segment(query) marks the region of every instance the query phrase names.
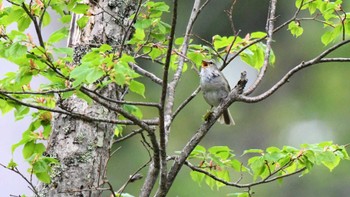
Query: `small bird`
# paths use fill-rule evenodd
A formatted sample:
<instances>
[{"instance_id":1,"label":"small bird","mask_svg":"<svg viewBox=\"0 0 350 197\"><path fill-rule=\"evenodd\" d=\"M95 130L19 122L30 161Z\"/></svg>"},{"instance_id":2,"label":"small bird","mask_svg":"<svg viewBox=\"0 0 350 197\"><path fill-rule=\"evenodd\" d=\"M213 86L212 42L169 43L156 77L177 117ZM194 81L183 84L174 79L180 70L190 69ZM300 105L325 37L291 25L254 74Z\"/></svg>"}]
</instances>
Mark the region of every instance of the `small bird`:
<instances>
[{"instance_id":1,"label":"small bird","mask_svg":"<svg viewBox=\"0 0 350 197\"><path fill-rule=\"evenodd\" d=\"M213 61L202 61L202 68L200 74L200 85L203 92L203 95L205 100L211 107L219 105L223 99L225 99L231 90L228 82L224 76L214 63ZM230 125L234 125L235 123L230 114L229 109L224 109L223 114L219 117L218 122L222 124Z\"/></svg>"}]
</instances>

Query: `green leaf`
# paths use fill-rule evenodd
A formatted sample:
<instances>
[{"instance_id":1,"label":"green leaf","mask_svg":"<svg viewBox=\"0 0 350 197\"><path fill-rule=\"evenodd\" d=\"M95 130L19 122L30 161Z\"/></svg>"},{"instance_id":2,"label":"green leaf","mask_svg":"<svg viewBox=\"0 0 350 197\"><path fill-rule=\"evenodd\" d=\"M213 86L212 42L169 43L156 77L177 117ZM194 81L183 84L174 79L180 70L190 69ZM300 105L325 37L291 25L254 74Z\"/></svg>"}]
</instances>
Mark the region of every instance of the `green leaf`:
<instances>
[{"instance_id":1,"label":"green leaf","mask_svg":"<svg viewBox=\"0 0 350 197\"><path fill-rule=\"evenodd\" d=\"M288 29L289 31L290 29L291 34L295 36L296 37L300 37L298 36L302 35L303 31L303 28L301 27L299 22L293 21L290 24L289 22Z\"/></svg>"},{"instance_id":2,"label":"green leaf","mask_svg":"<svg viewBox=\"0 0 350 197\"><path fill-rule=\"evenodd\" d=\"M312 2L312 1L308 3L308 6L310 15L314 14L316 12L318 4L318 2L316 1Z\"/></svg>"},{"instance_id":3,"label":"green leaf","mask_svg":"<svg viewBox=\"0 0 350 197\"><path fill-rule=\"evenodd\" d=\"M85 66L80 65L82 66L78 66L73 69L73 71L71 71L70 76L70 77L74 79L73 84L72 82L73 87L76 87L80 85L84 82L86 77L91 71L92 70L89 67Z\"/></svg>"},{"instance_id":4,"label":"green leaf","mask_svg":"<svg viewBox=\"0 0 350 197\"><path fill-rule=\"evenodd\" d=\"M136 93L142 96L142 97L146 97L144 96L145 90L145 86L144 84L134 80L133 79L130 83L129 88L131 91Z\"/></svg>"},{"instance_id":5,"label":"green leaf","mask_svg":"<svg viewBox=\"0 0 350 197\"><path fill-rule=\"evenodd\" d=\"M176 46L177 45L182 45L184 41L184 37L180 37L174 40L176 41L174 42Z\"/></svg>"},{"instance_id":6,"label":"green leaf","mask_svg":"<svg viewBox=\"0 0 350 197\"><path fill-rule=\"evenodd\" d=\"M63 28L62 28L59 30L58 30L52 34L50 36L48 40L48 43L55 43L62 40L63 39L67 37L68 33L68 29L65 27Z\"/></svg>"},{"instance_id":7,"label":"green leaf","mask_svg":"<svg viewBox=\"0 0 350 197\"><path fill-rule=\"evenodd\" d=\"M88 12L89 6L87 4L77 3L72 9L71 11L77 14L86 14L87 10Z\"/></svg>"},{"instance_id":8,"label":"green leaf","mask_svg":"<svg viewBox=\"0 0 350 197\"><path fill-rule=\"evenodd\" d=\"M267 33L266 32L262 32L258 31L259 32L255 32L251 33L250 38L260 39L261 38L266 37Z\"/></svg>"},{"instance_id":9,"label":"green leaf","mask_svg":"<svg viewBox=\"0 0 350 197\"><path fill-rule=\"evenodd\" d=\"M47 12L45 12L43 18L43 22L42 23L44 27L48 25L49 24L50 24L51 19L49 13Z\"/></svg>"},{"instance_id":10,"label":"green leaf","mask_svg":"<svg viewBox=\"0 0 350 197\"><path fill-rule=\"evenodd\" d=\"M195 171L191 171L190 174L191 177L193 181L194 181L200 185L203 180L203 179L205 176L205 174Z\"/></svg>"},{"instance_id":11,"label":"green leaf","mask_svg":"<svg viewBox=\"0 0 350 197\"><path fill-rule=\"evenodd\" d=\"M89 17L85 16L82 16L81 18L77 20L77 23L80 29L83 29L85 27L89 20Z\"/></svg>"},{"instance_id":12,"label":"green leaf","mask_svg":"<svg viewBox=\"0 0 350 197\"><path fill-rule=\"evenodd\" d=\"M93 103L93 100L88 96L80 91L77 91L76 94L78 97L79 98L87 102L89 105Z\"/></svg>"},{"instance_id":13,"label":"green leaf","mask_svg":"<svg viewBox=\"0 0 350 197\"><path fill-rule=\"evenodd\" d=\"M254 177L254 180L264 172L266 168L265 164L265 160L261 157L256 156L254 157L253 157L248 160L248 164L249 164L251 169L252 169Z\"/></svg>"},{"instance_id":14,"label":"green leaf","mask_svg":"<svg viewBox=\"0 0 350 197\"><path fill-rule=\"evenodd\" d=\"M30 141L24 145L22 153L24 158L27 159L28 159L34 154L36 154L41 155L44 151L45 153L46 148L45 147L42 143L35 143L34 139L33 141Z\"/></svg>"},{"instance_id":15,"label":"green leaf","mask_svg":"<svg viewBox=\"0 0 350 197\"><path fill-rule=\"evenodd\" d=\"M303 3L305 2L302 0L296 0L295 3L296 8L300 8L302 6L302 2ZM302 10L307 8L304 6L303 5ZM309 4L304 4L307 5Z\"/></svg>"},{"instance_id":16,"label":"green leaf","mask_svg":"<svg viewBox=\"0 0 350 197\"><path fill-rule=\"evenodd\" d=\"M18 26L18 30L23 32L24 31L30 26L31 22L31 20L28 15L24 14L26 15L22 15L17 22Z\"/></svg>"},{"instance_id":17,"label":"green leaf","mask_svg":"<svg viewBox=\"0 0 350 197\"><path fill-rule=\"evenodd\" d=\"M200 156L198 155L202 156L199 158L201 158L205 155L206 151L205 147L201 146L202 145L197 145L191 153L190 156L191 157Z\"/></svg>"},{"instance_id":18,"label":"green leaf","mask_svg":"<svg viewBox=\"0 0 350 197\"><path fill-rule=\"evenodd\" d=\"M65 15L61 17L60 20L62 23L69 23L71 20L72 16L70 15Z\"/></svg>"},{"instance_id":19,"label":"green leaf","mask_svg":"<svg viewBox=\"0 0 350 197\"><path fill-rule=\"evenodd\" d=\"M231 181L230 180L229 172L228 170L224 170L220 169L222 170L217 170L215 171L215 175L219 178L226 181L227 182ZM226 186L225 184L218 181L216 181L216 185L218 190L221 187Z\"/></svg>"},{"instance_id":20,"label":"green leaf","mask_svg":"<svg viewBox=\"0 0 350 197\"><path fill-rule=\"evenodd\" d=\"M242 155L244 155L250 153L257 153L262 154L264 151L261 149L247 149L249 150L245 150Z\"/></svg>"},{"instance_id":21,"label":"green leaf","mask_svg":"<svg viewBox=\"0 0 350 197\"><path fill-rule=\"evenodd\" d=\"M188 52L187 57L192 61L198 66L200 66L203 59L204 61L205 57L204 54L199 51L194 51L192 52Z\"/></svg>"},{"instance_id":22,"label":"green leaf","mask_svg":"<svg viewBox=\"0 0 350 197\"><path fill-rule=\"evenodd\" d=\"M340 25L338 26L331 31L329 30L324 33L321 38L321 41L325 46L332 42L337 38L339 37L342 31L342 26Z\"/></svg>"},{"instance_id":23,"label":"green leaf","mask_svg":"<svg viewBox=\"0 0 350 197\"><path fill-rule=\"evenodd\" d=\"M229 147L225 146L214 146L210 148L209 147L208 152L209 152L214 155L224 160L227 159L228 159L229 156L231 156L231 149L230 151Z\"/></svg>"},{"instance_id":24,"label":"green leaf","mask_svg":"<svg viewBox=\"0 0 350 197\"><path fill-rule=\"evenodd\" d=\"M106 44L102 44L99 48L99 51L104 53L105 52L112 50L112 47L110 45ZM124 54L123 55L124 57Z\"/></svg>"},{"instance_id":25,"label":"green leaf","mask_svg":"<svg viewBox=\"0 0 350 197\"><path fill-rule=\"evenodd\" d=\"M114 132L114 135L117 137L122 136L123 126L120 125L116 125Z\"/></svg>"},{"instance_id":26,"label":"green leaf","mask_svg":"<svg viewBox=\"0 0 350 197\"><path fill-rule=\"evenodd\" d=\"M115 195L119 197L120 194L120 197L134 197L134 196L128 193L123 193Z\"/></svg>"},{"instance_id":27,"label":"green leaf","mask_svg":"<svg viewBox=\"0 0 350 197\"><path fill-rule=\"evenodd\" d=\"M130 113L135 116L139 119L142 119L143 115L141 110L137 106L131 105L123 105L124 110L128 112L129 113Z\"/></svg>"},{"instance_id":28,"label":"green leaf","mask_svg":"<svg viewBox=\"0 0 350 197\"><path fill-rule=\"evenodd\" d=\"M248 64L254 68L258 70L263 66L265 54L266 45L262 44L263 43L258 43L258 44L250 46L250 47L243 51L240 55L241 59Z\"/></svg>"},{"instance_id":29,"label":"green leaf","mask_svg":"<svg viewBox=\"0 0 350 197\"><path fill-rule=\"evenodd\" d=\"M71 57L72 56L74 52L73 48L68 47L56 48L57 47L53 48L53 51L56 53L60 54L64 54Z\"/></svg>"},{"instance_id":30,"label":"green leaf","mask_svg":"<svg viewBox=\"0 0 350 197\"><path fill-rule=\"evenodd\" d=\"M42 159L40 159L36 161L33 165L33 172L36 173L40 173L47 172L49 171L49 167L47 163Z\"/></svg>"},{"instance_id":31,"label":"green leaf","mask_svg":"<svg viewBox=\"0 0 350 197\"><path fill-rule=\"evenodd\" d=\"M144 40L145 36L144 30L139 28L138 27L135 31L134 36L133 34L134 38L135 38L140 41Z\"/></svg>"},{"instance_id":32,"label":"green leaf","mask_svg":"<svg viewBox=\"0 0 350 197\"><path fill-rule=\"evenodd\" d=\"M86 79L86 80L88 83L92 83L96 81L101 78L104 74L104 71L101 70L97 68L93 68L95 69L91 69L91 71L87 74Z\"/></svg>"},{"instance_id":33,"label":"green leaf","mask_svg":"<svg viewBox=\"0 0 350 197\"><path fill-rule=\"evenodd\" d=\"M319 155L318 154L319 159L322 163L325 166L331 171L337 166L339 165L340 161L340 160L339 156L336 156L333 152L327 151L324 152Z\"/></svg>"},{"instance_id":34,"label":"green leaf","mask_svg":"<svg viewBox=\"0 0 350 197\"><path fill-rule=\"evenodd\" d=\"M234 36L228 37L222 37L218 35L215 35L213 38L213 42L215 50L216 50L227 47L227 46L231 45L234 39Z\"/></svg>"},{"instance_id":35,"label":"green leaf","mask_svg":"<svg viewBox=\"0 0 350 197\"><path fill-rule=\"evenodd\" d=\"M283 149L282 150L288 153L292 153L293 154L299 152L299 150L293 147L289 146L283 146Z\"/></svg>"},{"instance_id":36,"label":"green leaf","mask_svg":"<svg viewBox=\"0 0 350 197\"><path fill-rule=\"evenodd\" d=\"M235 159L233 159L229 162L231 163L231 167L236 171L239 172L243 172L247 171L247 168L239 161Z\"/></svg>"},{"instance_id":37,"label":"green leaf","mask_svg":"<svg viewBox=\"0 0 350 197\"><path fill-rule=\"evenodd\" d=\"M48 172L42 172L40 173L35 173L35 174L38 179L39 180L44 183L49 184L51 181L50 174L49 176Z\"/></svg>"},{"instance_id":38,"label":"green leaf","mask_svg":"<svg viewBox=\"0 0 350 197\"><path fill-rule=\"evenodd\" d=\"M27 159L31 157L34 153L35 146L35 142L34 141L30 141L24 145L22 153L25 160L26 159Z\"/></svg>"},{"instance_id":39,"label":"green leaf","mask_svg":"<svg viewBox=\"0 0 350 197\"><path fill-rule=\"evenodd\" d=\"M124 53L120 59L121 62L126 66L128 66L128 63L135 63L135 60L133 56L128 55Z\"/></svg>"},{"instance_id":40,"label":"green leaf","mask_svg":"<svg viewBox=\"0 0 350 197\"><path fill-rule=\"evenodd\" d=\"M151 26L152 22L152 20L150 19L140 19L142 20L137 20L134 26L136 27L134 28L144 29L149 28Z\"/></svg>"},{"instance_id":41,"label":"green leaf","mask_svg":"<svg viewBox=\"0 0 350 197\"><path fill-rule=\"evenodd\" d=\"M216 182L215 180L208 176L205 177L205 182L211 189L212 190L213 190Z\"/></svg>"},{"instance_id":42,"label":"green leaf","mask_svg":"<svg viewBox=\"0 0 350 197\"><path fill-rule=\"evenodd\" d=\"M279 148L275 147L268 147L266 150L266 152L271 153L276 152L280 152L281 150Z\"/></svg>"},{"instance_id":43,"label":"green leaf","mask_svg":"<svg viewBox=\"0 0 350 197\"><path fill-rule=\"evenodd\" d=\"M12 169L18 166L19 165L15 162L13 161L15 160L11 159L7 166L8 168Z\"/></svg>"},{"instance_id":44,"label":"green leaf","mask_svg":"<svg viewBox=\"0 0 350 197\"><path fill-rule=\"evenodd\" d=\"M153 6L149 6L151 7L151 11L155 10L163 12L167 12L169 10L169 6L164 2L153 2L155 3L151 5Z\"/></svg>"},{"instance_id":45,"label":"green leaf","mask_svg":"<svg viewBox=\"0 0 350 197\"><path fill-rule=\"evenodd\" d=\"M21 43L15 42L17 43L13 43L10 47L5 53L6 57L14 57L18 58L24 56L27 52L27 47L23 45L19 44Z\"/></svg>"},{"instance_id":46,"label":"green leaf","mask_svg":"<svg viewBox=\"0 0 350 197\"><path fill-rule=\"evenodd\" d=\"M248 197L251 195L247 192L242 192L244 193L236 193L230 194L227 196L240 197Z\"/></svg>"},{"instance_id":47,"label":"green leaf","mask_svg":"<svg viewBox=\"0 0 350 197\"><path fill-rule=\"evenodd\" d=\"M162 50L158 48L154 47L149 49L151 51L149 52L148 53L148 54L151 58L152 60L156 60L155 59L163 54Z\"/></svg>"},{"instance_id":48,"label":"green leaf","mask_svg":"<svg viewBox=\"0 0 350 197\"><path fill-rule=\"evenodd\" d=\"M23 119L29 112L31 110L27 107L25 106L21 106L17 108L16 109L16 110L14 114L15 115L15 119L16 121L19 120Z\"/></svg>"}]
</instances>

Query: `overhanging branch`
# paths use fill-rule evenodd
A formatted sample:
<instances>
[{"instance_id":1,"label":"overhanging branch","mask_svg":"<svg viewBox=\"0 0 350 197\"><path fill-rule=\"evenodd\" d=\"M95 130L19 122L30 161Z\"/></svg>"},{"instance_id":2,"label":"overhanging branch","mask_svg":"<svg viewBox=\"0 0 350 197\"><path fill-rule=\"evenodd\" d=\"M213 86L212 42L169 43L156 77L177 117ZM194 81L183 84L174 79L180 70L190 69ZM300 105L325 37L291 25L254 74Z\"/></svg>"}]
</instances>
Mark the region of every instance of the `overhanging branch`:
<instances>
[{"instance_id":1,"label":"overhanging branch","mask_svg":"<svg viewBox=\"0 0 350 197\"><path fill-rule=\"evenodd\" d=\"M350 43L350 40L346 40L337 44L322 52L321 54L310 60L305 62L302 62L296 66L288 72L274 85L268 90L265 92L257 96L251 97L247 96L246 97L247 93L245 93L237 98L238 101L249 103L253 103L258 102L265 99L270 96L286 83L287 83L292 76L299 71L305 68L322 63L329 62L346 62L350 61L350 58L323 58L335 50L346 44Z\"/></svg>"}]
</instances>

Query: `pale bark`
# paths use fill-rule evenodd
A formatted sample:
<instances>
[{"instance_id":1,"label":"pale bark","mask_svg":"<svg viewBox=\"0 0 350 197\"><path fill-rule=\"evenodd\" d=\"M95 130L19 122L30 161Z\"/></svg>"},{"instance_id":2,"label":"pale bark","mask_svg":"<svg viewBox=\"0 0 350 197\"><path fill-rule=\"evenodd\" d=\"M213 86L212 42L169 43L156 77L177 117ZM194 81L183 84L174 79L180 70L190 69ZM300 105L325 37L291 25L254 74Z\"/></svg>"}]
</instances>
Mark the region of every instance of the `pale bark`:
<instances>
[{"instance_id":1,"label":"pale bark","mask_svg":"<svg viewBox=\"0 0 350 197\"><path fill-rule=\"evenodd\" d=\"M44 184L39 186L39 193L43 196L100 196L104 190L101 189L105 180L105 176L107 163L110 156L110 152L115 124L96 122L89 122L71 117L63 114L56 114L54 117L52 134L51 134L47 149L48 154L58 159L60 163L54 170L52 174L52 182L47 185ZM90 11L93 15L84 29L80 30L76 27L76 21L72 22L71 30L69 40L69 46L74 47L75 51L75 61L78 66L80 58L92 47L96 47L103 43L107 43L114 47L118 51L124 35L128 37L130 33L125 33L131 22L129 18L131 14L135 11L136 4L134 0L104 0L96 1L90 0L89 4L91 7ZM90 104L76 97L71 98L58 102L56 106L93 117L109 119L117 119L117 114L113 111L109 110L96 103ZM116 85L112 84L99 91L99 94L112 99L119 99L121 93ZM74 17L77 21L78 16Z\"/></svg>"}]
</instances>

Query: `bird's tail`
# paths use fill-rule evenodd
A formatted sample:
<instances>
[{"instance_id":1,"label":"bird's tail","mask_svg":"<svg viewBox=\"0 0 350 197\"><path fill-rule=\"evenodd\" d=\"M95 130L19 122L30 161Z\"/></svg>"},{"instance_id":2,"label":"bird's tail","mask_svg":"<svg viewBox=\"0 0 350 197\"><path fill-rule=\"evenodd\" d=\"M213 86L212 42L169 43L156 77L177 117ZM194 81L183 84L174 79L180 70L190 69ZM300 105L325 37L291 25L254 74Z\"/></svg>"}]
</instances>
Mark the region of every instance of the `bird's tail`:
<instances>
[{"instance_id":1,"label":"bird's tail","mask_svg":"<svg viewBox=\"0 0 350 197\"><path fill-rule=\"evenodd\" d=\"M222 124L231 125L235 125L235 123L228 109L226 109L222 112L224 113L219 117L218 122Z\"/></svg>"}]
</instances>

